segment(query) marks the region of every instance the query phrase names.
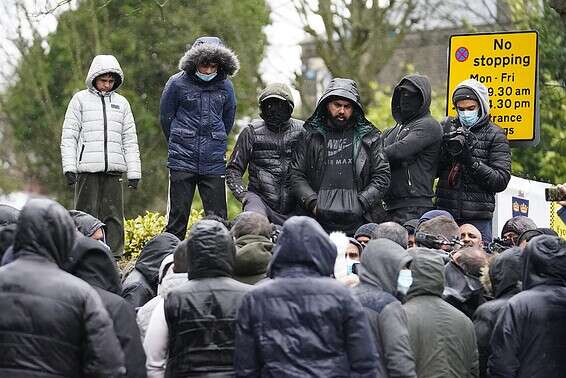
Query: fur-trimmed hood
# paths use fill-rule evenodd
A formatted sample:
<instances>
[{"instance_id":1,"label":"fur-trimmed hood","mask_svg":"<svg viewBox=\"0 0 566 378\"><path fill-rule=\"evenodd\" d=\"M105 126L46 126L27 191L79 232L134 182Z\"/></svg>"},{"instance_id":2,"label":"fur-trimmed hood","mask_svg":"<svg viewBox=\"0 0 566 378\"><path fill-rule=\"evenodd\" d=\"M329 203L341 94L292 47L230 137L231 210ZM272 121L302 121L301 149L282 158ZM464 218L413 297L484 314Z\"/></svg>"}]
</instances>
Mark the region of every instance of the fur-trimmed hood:
<instances>
[{"instance_id":1,"label":"fur-trimmed hood","mask_svg":"<svg viewBox=\"0 0 566 378\"><path fill-rule=\"evenodd\" d=\"M194 75L197 65L203 63L216 62L219 64L218 73L218 80L223 80L228 76L232 76L236 74L240 67L239 60L235 53L224 45L221 39L217 37L199 37L179 61L179 69L183 70L189 75Z\"/></svg>"}]
</instances>

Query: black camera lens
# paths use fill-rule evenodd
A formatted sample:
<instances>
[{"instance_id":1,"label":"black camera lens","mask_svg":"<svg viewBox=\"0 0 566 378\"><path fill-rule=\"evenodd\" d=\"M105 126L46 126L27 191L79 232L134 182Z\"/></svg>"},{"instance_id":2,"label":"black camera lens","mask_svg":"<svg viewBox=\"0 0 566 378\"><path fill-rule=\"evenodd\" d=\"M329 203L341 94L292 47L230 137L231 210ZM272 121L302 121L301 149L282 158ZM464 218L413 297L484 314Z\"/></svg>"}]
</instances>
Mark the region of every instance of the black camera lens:
<instances>
[{"instance_id":1,"label":"black camera lens","mask_svg":"<svg viewBox=\"0 0 566 378\"><path fill-rule=\"evenodd\" d=\"M447 152L454 156L458 155L462 153L466 142L466 139L464 135L460 134L459 134L448 140L447 140L445 145L446 147Z\"/></svg>"}]
</instances>

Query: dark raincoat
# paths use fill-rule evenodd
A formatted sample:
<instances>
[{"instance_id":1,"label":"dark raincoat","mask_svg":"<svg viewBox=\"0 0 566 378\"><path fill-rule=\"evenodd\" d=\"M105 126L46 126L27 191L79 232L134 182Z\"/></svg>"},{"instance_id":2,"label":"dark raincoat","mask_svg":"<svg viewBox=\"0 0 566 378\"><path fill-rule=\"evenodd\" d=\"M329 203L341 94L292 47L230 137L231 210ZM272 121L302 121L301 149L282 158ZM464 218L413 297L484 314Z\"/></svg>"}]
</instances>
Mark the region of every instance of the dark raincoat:
<instances>
[{"instance_id":1,"label":"dark raincoat","mask_svg":"<svg viewBox=\"0 0 566 378\"><path fill-rule=\"evenodd\" d=\"M75 244L72 253L72 262L66 270L88 283L96 290L113 322L114 330L119 341L125 356L126 378L142 378L147 376L145 365L146 359L136 321L136 316L134 308L120 296L122 286L115 261L109 248L99 242L86 237L80 237Z\"/></svg>"},{"instance_id":2,"label":"dark raincoat","mask_svg":"<svg viewBox=\"0 0 566 378\"><path fill-rule=\"evenodd\" d=\"M74 223L65 208L53 201L45 199L30 199L21 211L15 236L14 249L16 260L0 269L0 376L29 378L36 377L116 377L124 374L124 355L114 332L112 321L98 295L90 285L61 269L69 260L69 255L77 234Z\"/></svg>"},{"instance_id":3,"label":"dark raincoat","mask_svg":"<svg viewBox=\"0 0 566 378\"><path fill-rule=\"evenodd\" d=\"M162 260L168 255L173 253L180 241L175 235L165 232L156 236L145 245L136 262L134 270L127 276L123 282L123 288L122 297L135 308L142 306L157 295L157 289L159 277L159 270Z\"/></svg>"},{"instance_id":4,"label":"dark raincoat","mask_svg":"<svg viewBox=\"0 0 566 378\"><path fill-rule=\"evenodd\" d=\"M472 322L461 312L441 299L444 287L444 278L443 274L444 264L443 257L436 251L423 248L416 248L411 267L413 282L407 294L407 301L404 305L407 315L410 340L416 363L417 377L422 378L461 378L478 376L478 360L476 339Z\"/></svg>"},{"instance_id":5,"label":"dark raincoat","mask_svg":"<svg viewBox=\"0 0 566 378\"><path fill-rule=\"evenodd\" d=\"M405 250L394 242L386 239L377 239L369 242L365 248L361 257L361 263L358 267L358 275L361 283L354 289L354 293L364 308L369 320L384 369L383 377L417 377L415 371L415 363L409 340L409 336L407 328L407 317L401 303L395 296L397 289L397 283L400 270L406 268L412 259Z\"/></svg>"},{"instance_id":6,"label":"dark raincoat","mask_svg":"<svg viewBox=\"0 0 566 378\"><path fill-rule=\"evenodd\" d=\"M256 287L244 297L238 314L236 330L235 368L237 377L376 377L380 361L367 319L360 304L346 287L331 278L336 257L336 248L322 228L313 219L306 217L293 217L285 222L268 271L271 279Z\"/></svg>"},{"instance_id":7,"label":"dark raincoat","mask_svg":"<svg viewBox=\"0 0 566 378\"><path fill-rule=\"evenodd\" d=\"M188 281L169 292L164 303L165 316L168 327L169 338L166 377L234 377L233 357L234 353L234 325L237 312L242 298L252 287L232 279L235 256L235 248L232 236L221 223L211 220L203 220L194 225L187 240L188 260Z\"/></svg>"},{"instance_id":8,"label":"dark raincoat","mask_svg":"<svg viewBox=\"0 0 566 378\"><path fill-rule=\"evenodd\" d=\"M491 353L488 363L488 377L551 378L565 377L566 367L566 240L553 236L542 235L534 238L529 242L522 255L523 269L522 275L523 291L510 299L499 317L491 338Z\"/></svg>"},{"instance_id":9,"label":"dark raincoat","mask_svg":"<svg viewBox=\"0 0 566 378\"><path fill-rule=\"evenodd\" d=\"M521 252L520 248L516 247L507 250L496 256L494 262L490 265L489 276L494 292L494 299L483 304L477 309L473 316L473 321L476 333L479 357L480 377L487 377L487 362L491 352L490 343L492 333L499 315L506 305L511 297L520 292L521 288L520 282L522 273L521 258Z\"/></svg>"}]
</instances>

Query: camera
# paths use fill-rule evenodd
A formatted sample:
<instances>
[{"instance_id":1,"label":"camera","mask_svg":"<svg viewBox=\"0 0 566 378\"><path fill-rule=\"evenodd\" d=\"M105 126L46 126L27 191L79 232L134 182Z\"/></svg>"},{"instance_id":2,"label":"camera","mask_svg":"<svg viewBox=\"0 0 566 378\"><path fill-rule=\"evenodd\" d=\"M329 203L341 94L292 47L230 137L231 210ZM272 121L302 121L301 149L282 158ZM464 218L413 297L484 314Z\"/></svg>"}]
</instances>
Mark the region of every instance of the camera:
<instances>
[{"instance_id":1,"label":"camera","mask_svg":"<svg viewBox=\"0 0 566 378\"><path fill-rule=\"evenodd\" d=\"M506 239L494 238L487 246L487 250L489 253L496 254L500 253L514 246L513 241L510 239Z\"/></svg>"},{"instance_id":2,"label":"camera","mask_svg":"<svg viewBox=\"0 0 566 378\"><path fill-rule=\"evenodd\" d=\"M427 248L439 250L443 250L449 253L454 251L462 247L463 243L457 238L453 238L449 240L441 236L429 234L423 232L417 231L415 234L415 242L418 246L422 246Z\"/></svg>"},{"instance_id":3,"label":"camera","mask_svg":"<svg viewBox=\"0 0 566 378\"><path fill-rule=\"evenodd\" d=\"M444 138L445 140L445 148L448 153L453 156L457 156L461 154L465 147L470 132L462 128L459 128L454 131L447 133Z\"/></svg>"},{"instance_id":4,"label":"camera","mask_svg":"<svg viewBox=\"0 0 566 378\"><path fill-rule=\"evenodd\" d=\"M566 193L559 191L561 190L557 187L548 187L550 188L545 188L545 197L546 201L552 202L561 201L566 201Z\"/></svg>"}]
</instances>

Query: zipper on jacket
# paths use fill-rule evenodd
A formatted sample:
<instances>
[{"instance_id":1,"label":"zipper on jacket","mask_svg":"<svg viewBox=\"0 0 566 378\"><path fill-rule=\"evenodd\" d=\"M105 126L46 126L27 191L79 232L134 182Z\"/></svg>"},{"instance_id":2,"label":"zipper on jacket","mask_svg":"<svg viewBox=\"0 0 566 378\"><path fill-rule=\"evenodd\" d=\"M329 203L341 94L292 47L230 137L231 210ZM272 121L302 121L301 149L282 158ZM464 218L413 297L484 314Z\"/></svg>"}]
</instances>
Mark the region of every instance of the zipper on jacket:
<instances>
[{"instance_id":1,"label":"zipper on jacket","mask_svg":"<svg viewBox=\"0 0 566 378\"><path fill-rule=\"evenodd\" d=\"M107 147L108 142L107 121L106 107L104 97L105 96L101 95L100 96L102 103L103 112L104 134L104 161L105 161L104 170L105 174L108 170L108 145Z\"/></svg>"},{"instance_id":2,"label":"zipper on jacket","mask_svg":"<svg viewBox=\"0 0 566 378\"><path fill-rule=\"evenodd\" d=\"M85 146L86 145L82 144L81 150L79 158L79 162L83 161L82 160L83 155L85 147Z\"/></svg>"}]
</instances>

